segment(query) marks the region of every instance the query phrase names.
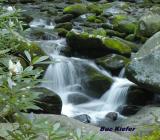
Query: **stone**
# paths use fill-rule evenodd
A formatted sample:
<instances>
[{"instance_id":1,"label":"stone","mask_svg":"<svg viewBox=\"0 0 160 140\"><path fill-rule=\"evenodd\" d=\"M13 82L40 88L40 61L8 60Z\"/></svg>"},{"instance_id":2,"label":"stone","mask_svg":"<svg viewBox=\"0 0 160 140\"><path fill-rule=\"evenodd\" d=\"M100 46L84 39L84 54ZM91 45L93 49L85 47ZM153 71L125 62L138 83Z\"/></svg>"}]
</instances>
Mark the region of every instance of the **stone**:
<instances>
[{"instance_id":1,"label":"stone","mask_svg":"<svg viewBox=\"0 0 160 140\"><path fill-rule=\"evenodd\" d=\"M112 120L112 121L116 121L118 117L118 114L115 112L110 112L104 117L107 118L108 118Z\"/></svg>"}]
</instances>

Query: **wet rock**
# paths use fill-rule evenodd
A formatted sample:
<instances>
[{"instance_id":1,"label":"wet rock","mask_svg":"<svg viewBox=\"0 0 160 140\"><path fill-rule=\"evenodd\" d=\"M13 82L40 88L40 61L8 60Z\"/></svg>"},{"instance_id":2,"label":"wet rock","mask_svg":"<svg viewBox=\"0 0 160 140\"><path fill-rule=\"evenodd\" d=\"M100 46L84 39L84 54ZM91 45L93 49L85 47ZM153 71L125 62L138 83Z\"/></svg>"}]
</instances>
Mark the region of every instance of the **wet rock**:
<instances>
[{"instance_id":1,"label":"wet rock","mask_svg":"<svg viewBox=\"0 0 160 140\"><path fill-rule=\"evenodd\" d=\"M153 92L160 93L160 83L159 79L160 79L159 75L160 71L159 67L160 63L160 57L159 59L160 53L160 32L158 32L149 39L147 41L140 49L135 55L134 53L132 60L128 66L126 70L126 72L128 79L134 82L145 89L148 89L150 92L155 93Z\"/></svg>"},{"instance_id":2,"label":"wet rock","mask_svg":"<svg viewBox=\"0 0 160 140\"><path fill-rule=\"evenodd\" d=\"M115 112L110 112L104 117L107 118L108 118L112 120L112 121L116 121L118 117L118 114Z\"/></svg>"},{"instance_id":3,"label":"wet rock","mask_svg":"<svg viewBox=\"0 0 160 140\"><path fill-rule=\"evenodd\" d=\"M148 37L152 36L154 34L159 31L160 31L160 15L156 14L149 14L151 15L146 15L140 18L139 22L138 29L137 33L143 36Z\"/></svg>"},{"instance_id":4,"label":"wet rock","mask_svg":"<svg viewBox=\"0 0 160 140\"><path fill-rule=\"evenodd\" d=\"M126 98L127 98L126 100L126 104L129 105L143 106L148 104L152 103L154 97L153 93L152 93L149 91L147 91L137 86L131 86L128 90L128 94Z\"/></svg>"},{"instance_id":5,"label":"wet rock","mask_svg":"<svg viewBox=\"0 0 160 140\"><path fill-rule=\"evenodd\" d=\"M96 63L101 66L107 70L111 71L112 73L116 75L119 74L119 73L124 66L125 68L125 66L129 61L129 59L123 56L115 54L110 54L108 55L107 55L103 57L96 59Z\"/></svg>"},{"instance_id":6,"label":"wet rock","mask_svg":"<svg viewBox=\"0 0 160 140\"><path fill-rule=\"evenodd\" d=\"M38 110L33 109L29 109L28 112L32 112L40 114L61 114L62 105L62 101L60 97L57 94L50 90L42 87L36 87L38 88L34 88L33 91L43 93L39 95L38 99L36 99L35 104L36 105L39 107L41 108Z\"/></svg>"},{"instance_id":7,"label":"wet rock","mask_svg":"<svg viewBox=\"0 0 160 140\"><path fill-rule=\"evenodd\" d=\"M65 8L64 9L64 13L69 14L71 14L75 16L79 16L88 12L86 5L82 4L73 4L75 5L71 5Z\"/></svg>"},{"instance_id":8,"label":"wet rock","mask_svg":"<svg viewBox=\"0 0 160 140\"><path fill-rule=\"evenodd\" d=\"M124 115L125 116L130 116L135 114L142 108L140 106L128 105L125 105L121 106L116 110L120 112L120 114Z\"/></svg>"},{"instance_id":9,"label":"wet rock","mask_svg":"<svg viewBox=\"0 0 160 140\"><path fill-rule=\"evenodd\" d=\"M86 95L80 94L70 94L68 97L68 102L76 105L79 104L85 103L90 101L91 98Z\"/></svg>"},{"instance_id":10,"label":"wet rock","mask_svg":"<svg viewBox=\"0 0 160 140\"><path fill-rule=\"evenodd\" d=\"M82 115L75 116L74 119L78 120L84 123L90 123L91 121L91 117L86 114L82 114Z\"/></svg>"}]
</instances>

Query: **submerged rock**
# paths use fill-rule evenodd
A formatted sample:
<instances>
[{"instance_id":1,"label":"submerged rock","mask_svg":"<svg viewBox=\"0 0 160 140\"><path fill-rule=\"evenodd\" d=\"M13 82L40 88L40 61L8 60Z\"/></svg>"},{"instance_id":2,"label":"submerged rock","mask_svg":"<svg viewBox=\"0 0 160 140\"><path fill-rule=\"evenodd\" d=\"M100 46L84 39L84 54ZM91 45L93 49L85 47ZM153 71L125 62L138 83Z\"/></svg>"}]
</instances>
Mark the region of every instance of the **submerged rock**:
<instances>
[{"instance_id":1,"label":"submerged rock","mask_svg":"<svg viewBox=\"0 0 160 140\"><path fill-rule=\"evenodd\" d=\"M149 39L147 41L135 55L134 53L132 60L128 66L126 70L126 72L128 79L132 81L146 89L147 89L152 92L160 93L160 80L159 82L160 76L160 67L159 69L160 63L160 32L158 32Z\"/></svg>"}]
</instances>

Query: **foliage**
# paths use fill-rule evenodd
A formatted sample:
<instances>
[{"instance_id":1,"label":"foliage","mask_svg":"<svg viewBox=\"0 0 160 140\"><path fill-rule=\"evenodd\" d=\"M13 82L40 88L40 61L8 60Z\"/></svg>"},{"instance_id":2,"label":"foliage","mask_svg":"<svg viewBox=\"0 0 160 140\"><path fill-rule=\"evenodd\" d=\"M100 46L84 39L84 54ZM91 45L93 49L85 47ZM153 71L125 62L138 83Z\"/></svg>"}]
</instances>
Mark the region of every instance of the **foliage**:
<instances>
[{"instance_id":1,"label":"foliage","mask_svg":"<svg viewBox=\"0 0 160 140\"><path fill-rule=\"evenodd\" d=\"M153 130L148 134L144 136L142 135L143 136L138 135L134 136L131 136L131 140L160 140L160 123L157 116L152 113L152 114L154 118L155 123L151 125L146 125L142 127L147 127L148 128Z\"/></svg>"}]
</instances>

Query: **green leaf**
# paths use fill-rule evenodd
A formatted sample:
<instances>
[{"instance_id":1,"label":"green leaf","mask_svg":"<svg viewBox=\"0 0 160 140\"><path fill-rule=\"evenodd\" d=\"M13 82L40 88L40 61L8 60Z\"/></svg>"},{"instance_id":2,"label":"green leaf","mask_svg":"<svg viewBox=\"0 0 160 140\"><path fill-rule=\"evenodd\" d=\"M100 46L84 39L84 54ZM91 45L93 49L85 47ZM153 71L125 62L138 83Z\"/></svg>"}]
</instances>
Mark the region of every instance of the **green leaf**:
<instances>
[{"instance_id":1,"label":"green leaf","mask_svg":"<svg viewBox=\"0 0 160 140\"><path fill-rule=\"evenodd\" d=\"M10 50L11 49L6 49L4 50L0 50L0 55L3 55L9 52Z\"/></svg>"},{"instance_id":2,"label":"green leaf","mask_svg":"<svg viewBox=\"0 0 160 140\"><path fill-rule=\"evenodd\" d=\"M80 140L81 136L81 129L77 128L79 129L76 130L77 136Z\"/></svg>"},{"instance_id":3,"label":"green leaf","mask_svg":"<svg viewBox=\"0 0 160 140\"><path fill-rule=\"evenodd\" d=\"M54 126L54 131L57 131L60 127L60 123L58 123L54 124L53 128Z\"/></svg>"},{"instance_id":4,"label":"green leaf","mask_svg":"<svg viewBox=\"0 0 160 140\"><path fill-rule=\"evenodd\" d=\"M29 52L25 50L24 52L26 56L29 61L30 63L31 61L31 56Z\"/></svg>"},{"instance_id":5,"label":"green leaf","mask_svg":"<svg viewBox=\"0 0 160 140\"><path fill-rule=\"evenodd\" d=\"M43 61L48 59L50 57L48 56L44 56L37 58L37 56L34 60L33 58L32 64L37 64Z\"/></svg>"}]
</instances>

